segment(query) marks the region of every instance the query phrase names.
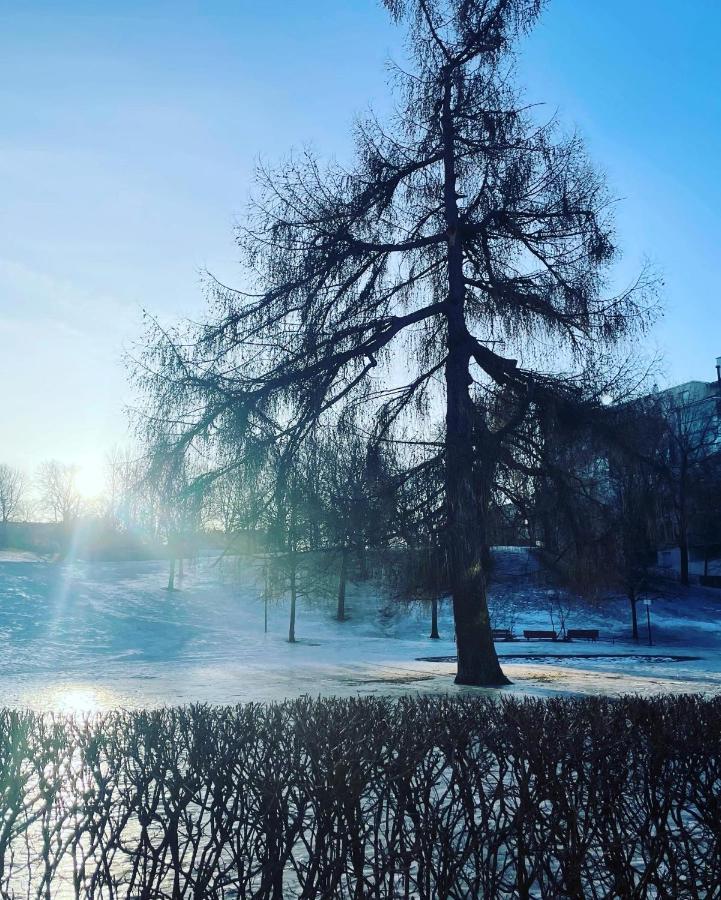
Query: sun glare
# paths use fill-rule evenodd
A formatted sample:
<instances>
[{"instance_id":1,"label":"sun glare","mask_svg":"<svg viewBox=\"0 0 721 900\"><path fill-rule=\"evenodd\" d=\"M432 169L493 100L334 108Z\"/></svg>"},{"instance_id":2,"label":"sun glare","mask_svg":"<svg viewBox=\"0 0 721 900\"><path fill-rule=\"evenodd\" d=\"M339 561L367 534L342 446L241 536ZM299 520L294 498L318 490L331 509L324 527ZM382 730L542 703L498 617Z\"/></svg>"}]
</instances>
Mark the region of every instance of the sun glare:
<instances>
[{"instance_id":1,"label":"sun glare","mask_svg":"<svg viewBox=\"0 0 721 900\"><path fill-rule=\"evenodd\" d=\"M55 686L47 690L42 698L34 698L34 705L39 705L51 712L75 715L86 715L102 712L118 705L118 698L110 691L96 686L80 684L67 684Z\"/></svg>"},{"instance_id":2,"label":"sun glare","mask_svg":"<svg viewBox=\"0 0 721 900\"><path fill-rule=\"evenodd\" d=\"M87 463L79 467L76 476L76 485L79 492L85 500L92 500L99 497L103 492L105 488L105 477L102 467Z\"/></svg>"},{"instance_id":3,"label":"sun glare","mask_svg":"<svg viewBox=\"0 0 721 900\"><path fill-rule=\"evenodd\" d=\"M61 693L58 698L58 708L60 712L75 713L94 713L101 710L101 704L96 691L89 688L74 688Z\"/></svg>"}]
</instances>

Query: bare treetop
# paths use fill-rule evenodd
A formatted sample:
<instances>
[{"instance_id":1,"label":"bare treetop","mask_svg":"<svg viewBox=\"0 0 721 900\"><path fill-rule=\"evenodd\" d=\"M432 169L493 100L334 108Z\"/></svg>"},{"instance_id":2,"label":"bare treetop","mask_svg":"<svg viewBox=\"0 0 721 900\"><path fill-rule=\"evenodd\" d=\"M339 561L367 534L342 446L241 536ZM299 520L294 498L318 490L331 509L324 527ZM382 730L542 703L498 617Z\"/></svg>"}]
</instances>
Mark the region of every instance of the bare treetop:
<instances>
[{"instance_id":1,"label":"bare treetop","mask_svg":"<svg viewBox=\"0 0 721 900\"><path fill-rule=\"evenodd\" d=\"M50 460L41 465L38 472L38 485L41 505L45 514L53 521L67 525L73 522L80 515L82 508L82 498L76 484L77 472L77 466L62 463L56 460Z\"/></svg>"}]
</instances>

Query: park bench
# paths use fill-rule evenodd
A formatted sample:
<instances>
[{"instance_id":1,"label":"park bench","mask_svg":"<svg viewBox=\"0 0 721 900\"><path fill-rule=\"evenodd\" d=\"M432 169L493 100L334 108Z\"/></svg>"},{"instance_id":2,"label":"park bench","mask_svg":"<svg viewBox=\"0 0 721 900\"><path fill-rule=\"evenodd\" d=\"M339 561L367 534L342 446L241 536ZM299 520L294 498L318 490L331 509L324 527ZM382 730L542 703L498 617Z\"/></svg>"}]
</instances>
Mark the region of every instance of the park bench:
<instances>
[{"instance_id":1,"label":"park bench","mask_svg":"<svg viewBox=\"0 0 721 900\"><path fill-rule=\"evenodd\" d=\"M523 634L526 640L549 640L556 641L558 637L556 630L524 630Z\"/></svg>"},{"instance_id":2,"label":"park bench","mask_svg":"<svg viewBox=\"0 0 721 900\"><path fill-rule=\"evenodd\" d=\"M492 637L494 641L513 641L514 637L511 630L509 629L494 628L492 631Z\"/></svg>"},{"instance_id":3,"label":"park bench","mask_svg":"<svg viewBox=\"0 0 721 900\"><path fill-rule=\"evenodd\" d=\"M568 629L566 635L568 641L576 639L582 640L597 641L599 636L599 629Z\"/></svg>"}]
</instances>

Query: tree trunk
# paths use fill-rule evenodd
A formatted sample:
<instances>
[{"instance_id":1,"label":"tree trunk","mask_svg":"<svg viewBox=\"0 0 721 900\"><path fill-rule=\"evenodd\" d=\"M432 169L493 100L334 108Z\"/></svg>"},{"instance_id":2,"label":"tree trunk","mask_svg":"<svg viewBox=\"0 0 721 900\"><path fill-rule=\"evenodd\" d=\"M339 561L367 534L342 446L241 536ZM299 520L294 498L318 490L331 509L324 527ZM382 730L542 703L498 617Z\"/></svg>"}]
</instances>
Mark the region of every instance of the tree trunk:
<instances>
[{"instance_id":1,"label":"tree trunk","mask_svg":"<svg viewBox=\"0 0 721 900\"><path fill-rule=\"evenodd\" d=\"M496 686L509 683L501 670L493 641L487 604L485 579L482 562L482 549L485 536L485 510L476 495L474 480L474 419L476 414L469 390L472 379L470 373L471 344L464 313L465 292L462 239L459 231L451 97L452 87L448 81L444 93L442 119L444 147L444 206L448 237L448 272L447 355L445 373L447 397L446 420L446 481L448 558L457 647L457 673L455 681L459 684Z\"/></svg>"},{"instance_id":2,"label":"tree trunk","mask_svg":"<svg viewBox=\"0 0 721 900\"><path fill-rule=\"evenodd\" d=\"M336 619L339 621L346 621L345 604L347 573L348 555L349 551L346 545L342 551L337 601L337 606Z\"/></svg>"},{"instance_id":3,"label":"tree trunk","mask_svg":"<svg viewBox=\"0 0 721 900\"><path fill-rule=\"evenodd\" d=\"M632 637L634 641L638 642L639 638L637 612L637 598L634 592L630 592L629 597L631 607L632 623Z\"/></svg>"},{"instance_id":4,"label":"tree trunk","mask_svg":"<svg viewBox=\"0 0 721 900\"><path fill-rule=\"evenodd\" d=\"M684 465L680 479L679 516L679 536L680 566L680 580L682 585L689 586L689 558L688 535L687 494L686 481L687 483L686 468Z\"/></svg>"},{"instance_id":5,"label":"tree trunk","mask_svg":"<svg viewBox=\"0 0 721 900\"><path fill-rule=\"evenodd\" d=\"M687 534L685 527L680 531L679 539L680 561L680 580L682 585L689 586L689 551Z\"/></svg>"},{"instance_id":6,"label":"tree trunk","mask_svg":"<svg viewBox=\"0 0 721 900\"><path fill-rule=\"evenodd\" d=\"M492 558L491 557L491 548L487 538L483 542L481 551L482 555L482 563L484 570L486 573L490 572Z\"/></svg>"},{"instance_id":7,"label":"tree trunk","mask_svg":"<svg viewBox=\"0 0 721 900\"><path fill-rule=\"evenodd\" d=\"M365 544L362 544L358 551L359 573L359 579L364 582L369 579L368 552Z\"/></svg>"},{"instance_id":8,"label":"tree trunk","mask_svg":"<svg viewBox=\"0 0 721 900\"><path fill-rule=\"evenodd\" d=\"M431 630L430 639L439 639L440 637L438 629L438 601L437 597L433 597L432 602L432 613Z\"/></svg>"},{"instance_id":9,"label":"tree trunk","mask_svg":"<svg viewBox=\"0 0 721 900\"><path fill-rule=\"evenodd\" d=\"M167 586L167 591L172 591L176 588L174 587L175 579L176 558L172 556L169 563L169 576Z\"/></svg>"},{"instance_id":10,"label":"tree trunk","mask_svg":"<svg viewBox=\"0 0 721 900\"><path fill-rule=\"evenodd\" d=\"M291 553L290 583L290 590L291 598L290 611L289 632L288 641L292 643L296 641L295 632L296 611L297 589L297 570L295 553Z\"/></svg>"},{"instance_id":11,"label":"tree trunk","mask_svg":"<svg viewBox=\"0 0 721 900\"><path fill-rule=\"evenodd\" d=\"M269 572L266 564L265 575L265 580L263 596L264 610L264 633L268 633L268 607L270 587L269 580Z\"/></svg>"}]
</instances>

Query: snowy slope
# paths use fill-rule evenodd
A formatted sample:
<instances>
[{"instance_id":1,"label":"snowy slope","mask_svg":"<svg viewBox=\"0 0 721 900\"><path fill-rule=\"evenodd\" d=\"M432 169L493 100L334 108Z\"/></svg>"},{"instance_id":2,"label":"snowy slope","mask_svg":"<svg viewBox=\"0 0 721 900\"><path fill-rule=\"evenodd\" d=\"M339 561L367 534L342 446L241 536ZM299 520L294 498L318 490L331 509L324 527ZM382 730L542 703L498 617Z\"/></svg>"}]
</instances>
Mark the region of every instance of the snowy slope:
<instances>
[{"instance_id":1,"label":"snowy slope","mask_svg":"<svg viewBox=\"0 0 721 900\"><path fill-rule=\"evenodd\" d=\"M130 707L185 702L235 703L252 699L266 700L302 694L387 693L458 690L452 683L453 662L420 659L452 657L455 653L450 608L441 605L441 641L430 641L428 607L395 603L366 585L348 588L349 622L336 623L331 599L301 599L297 624L298 644L286 643L288 604L279 601L269 607L269 634L264 634L260 582L252 565L216 565L204 559L184 577L181 590L167 593L165 564L159 562L58 564L24 560L0 561L0 705L20 705L40 709L91 709L119 705ZM628 605L618 600L596 605L574 602L566 624L571 627L599 627L603 640L596 644L554 644L522 641L497 645L516 693L721 690L721 593L697 589L684 595L676 593L653 603L654 648L633 646L628 640ZM490 597L494 624L515 629L551 627L549 609L553 609L558 628L559 594L527 551L512 548L496 550Z\"/></svg>"}]
</instances>

